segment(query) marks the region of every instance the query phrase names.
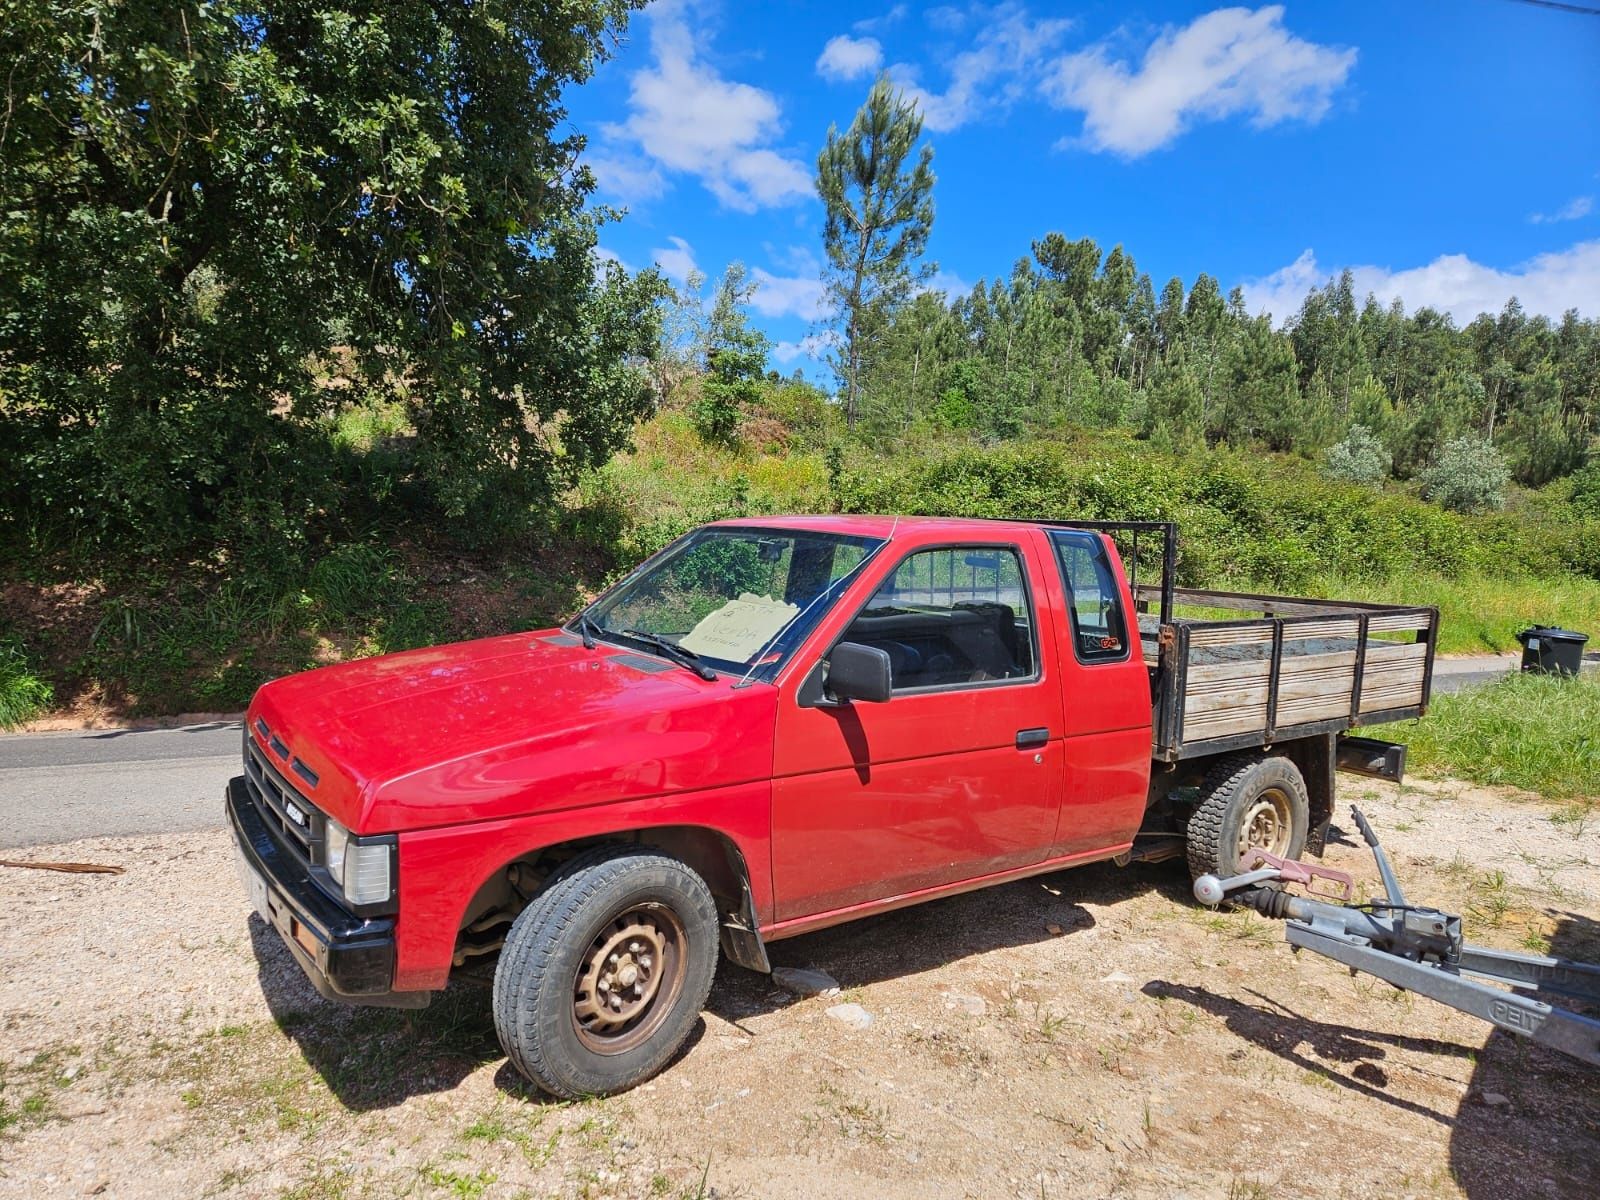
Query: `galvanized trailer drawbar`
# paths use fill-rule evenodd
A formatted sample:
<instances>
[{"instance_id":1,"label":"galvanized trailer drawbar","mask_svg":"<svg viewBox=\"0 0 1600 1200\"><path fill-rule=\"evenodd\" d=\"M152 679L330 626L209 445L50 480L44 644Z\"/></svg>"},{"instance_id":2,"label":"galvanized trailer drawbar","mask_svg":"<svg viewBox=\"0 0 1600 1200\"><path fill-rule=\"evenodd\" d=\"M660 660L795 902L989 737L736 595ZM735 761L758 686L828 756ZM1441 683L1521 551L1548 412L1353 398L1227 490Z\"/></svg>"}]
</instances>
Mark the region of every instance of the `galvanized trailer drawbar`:
<instances>
[{"instance_id":1,"label":"galvanized trailer drawbar","mask_svg":"<svg viewBox=\"0 0 1600 1200\"><path fill-rule=\"evenodd\" d=\"M1279 858L1258 849L1251 852L1249 870L1225 880L1205 874L1194 882L1194 896L1204 904L1215 905L1229 899L1286 922L1286 940L1297 950L1309 950L1407 991L1423 995L1585 1062L1600 1067L1600 1020L1549 1002L1552 998L1600 1007L1600 965L1476 946L1464 940L1461 916L1408 902L1374 830L1359 809L1351 808L1354 821L1375 858L1386 899L1354 904L1352 877L1326 867ZM1320 881L1323 891L1301 897L1281 889L1287 882L1312 887ZM1329 883L1339 890L1338 898L1327 893Z\"/></svg>"}]
</instances>

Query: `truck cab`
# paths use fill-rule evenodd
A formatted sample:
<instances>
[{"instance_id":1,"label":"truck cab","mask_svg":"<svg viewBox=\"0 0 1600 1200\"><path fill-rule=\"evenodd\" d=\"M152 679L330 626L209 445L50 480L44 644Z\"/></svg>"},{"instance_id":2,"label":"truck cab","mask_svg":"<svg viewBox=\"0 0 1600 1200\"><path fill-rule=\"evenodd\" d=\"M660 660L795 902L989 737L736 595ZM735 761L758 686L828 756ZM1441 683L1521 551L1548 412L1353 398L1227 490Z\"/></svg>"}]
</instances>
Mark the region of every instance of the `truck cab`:
<instances>
[{"instance_id":1,"label":"truck cab","mask_svg":"<svg viewBox=\"0 0 1600 1200\"><path fill-rule=\"evenodd\" d=\"M256 907L324 995L357 1003L418 1006L458 974L492 981L495 1025L512 1064L556 1096L621 1091L659 1070L693 1028L720 956L765 971L770 941L944 895L1093 861L1188 855L1195 870L1225 869L1250 845L1295 857L1313 836L1346 725L1360 723L1359 681L1331 728L1238 733L1248 714L1225 724L1226 748L1182 736L1187 671L1177 649L1234 643L1177 623L1169 531L1160 586L1131 583L1111 530L1063 523L862 516L792 516L721 522L691 532L636 569L562 627L345 663L267 683L247 712L243 771L226 793L242 875ZM1271 691L1284 675L1284 616L1267 614L1277 633L1233 661L1248 700L1258 673ZM1358 645L1305 639L1313 654L1362 657L1370 637L1360 614ZM1317 680L1343 681L1309 658Z\"/></svg>"}]
</instances>

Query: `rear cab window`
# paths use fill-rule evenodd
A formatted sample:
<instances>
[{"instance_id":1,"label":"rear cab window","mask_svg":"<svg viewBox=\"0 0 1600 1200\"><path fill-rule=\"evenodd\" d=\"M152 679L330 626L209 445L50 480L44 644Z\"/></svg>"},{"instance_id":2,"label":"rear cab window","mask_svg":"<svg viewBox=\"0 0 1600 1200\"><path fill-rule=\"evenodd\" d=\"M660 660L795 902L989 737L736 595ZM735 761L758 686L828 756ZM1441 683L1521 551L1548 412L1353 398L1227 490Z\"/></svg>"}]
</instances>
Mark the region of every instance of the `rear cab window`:
<instances>
[{"instance_id":1,"label":"rear cab window","mask_svg":"<svg viewBox=\"0 0 1600 1200\"><path fill-rule=\"evenodd\" d=\"M1049 534L1065 589L1072 630L1072 642L1076 658L1083 663L1125 661L1130 651L1119 578L1099 537L1087 532L1052 530Z\"/></svg>"},{"instance_id":2,"label":"rear cab window","mask_svg":"<svg viewBox=\"0 0 1600 1200\"><path fill-rule=\"evenodd\" d=\"M840 639L882 649L889 655L894 693L1032 680L1038 677L1033 609L1020 551L1012 545L980 544L913 551L898 565L854 619Z\"/></svg>"}]
</instances>

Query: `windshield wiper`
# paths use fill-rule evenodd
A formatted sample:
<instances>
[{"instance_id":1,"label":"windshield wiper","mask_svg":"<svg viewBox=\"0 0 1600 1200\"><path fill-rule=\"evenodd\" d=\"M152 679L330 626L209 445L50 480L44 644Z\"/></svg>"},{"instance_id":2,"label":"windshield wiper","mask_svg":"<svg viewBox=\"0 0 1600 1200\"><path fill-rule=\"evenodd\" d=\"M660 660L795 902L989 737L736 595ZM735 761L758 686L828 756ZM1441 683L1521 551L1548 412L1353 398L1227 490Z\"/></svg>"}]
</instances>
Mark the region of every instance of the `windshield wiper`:
<instances>
[{"instance_id":1,"label":"windshield wiper","mask_svg":"<svg viewBox=\"0 0 1600 1200\"><path fill-rule=\"evenodd\" d=\"M596 642L596 634L606 631L584 611L579 613L574 619L574 623L581 637L585 649L591 650L595 648Z\"/></svg>"},{"instance_id":2,"label":"windshield wiper","mask_svg":"<svg viewBox=\"0 0 1600 1200\"><path fill-rule=\"evenodd\" d=\"M704 680L713 681L717 679L717 673L702 662L696 653L669 641L657 634L632 628L621 631L624 635L644 642L656 650L664 657L692 671Z\"/></svg>"}]
</instances>

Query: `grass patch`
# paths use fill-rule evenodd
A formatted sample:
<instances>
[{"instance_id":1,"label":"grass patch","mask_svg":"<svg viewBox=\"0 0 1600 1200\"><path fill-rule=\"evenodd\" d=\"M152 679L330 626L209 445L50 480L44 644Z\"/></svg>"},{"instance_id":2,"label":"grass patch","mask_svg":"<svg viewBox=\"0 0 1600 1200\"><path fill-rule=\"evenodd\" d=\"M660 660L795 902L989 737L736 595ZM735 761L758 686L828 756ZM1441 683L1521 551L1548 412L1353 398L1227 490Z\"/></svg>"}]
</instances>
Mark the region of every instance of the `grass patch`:
<instances>
[{"instance_id":1,"label":"grass patch","mask_svg":"<svg viewBox=\"0 0 1600 1200\"><path fill-rule=\"evenodd\" d=\"M41 714L50 706L53 694L51 686L31 671L20 642L13 638L0 638L0 730L13 728Z\"/></svg>"},{"instance_id":2,"label":"grass patch","mask_svg":"<svg viewBox=\"0 0 1600 1200\"><path fill-rule=\"evenodd\" d=\"M1439 575L1404 573L1380 580L1353 580L1334 577L1317 578L1307 590L1311 595L1350 600L1437 607L1440 611L1439 652L1444 654L1518 651L1515 634L1533 625L1555 625L1585 631L1600 630L1600 581L1576 576L1496 578L1474 573L1451 579Z\"/></svg>"},{"instance_id":3,"label":"grass patch","mask_svg":"<svg viewBox=\"0 0 1600 1200\"><path fill-rule=\"evenodd\" d=\"M1600 682L1591 675L1573 679L1515 673L1493 685L1436 697L1425 720L1374 727L1371 735L1408 744L1408 764L1423 774L1445 774L1481 784L1511 786L1557 799L1600 801ZM1577 820L1574 810L1564 809L1568 821Z\"/></svg>"}]
</instances>

